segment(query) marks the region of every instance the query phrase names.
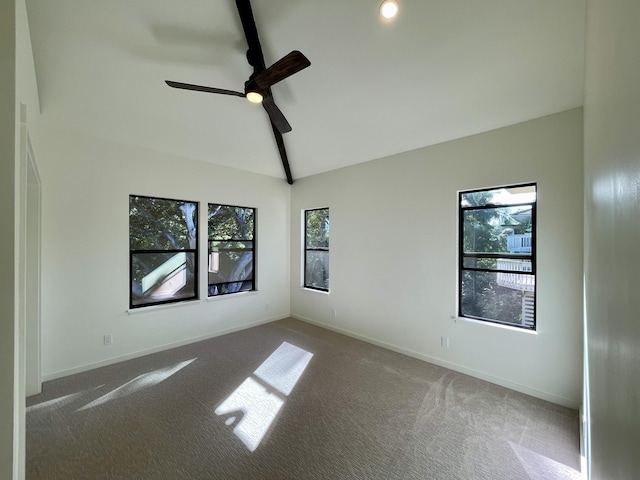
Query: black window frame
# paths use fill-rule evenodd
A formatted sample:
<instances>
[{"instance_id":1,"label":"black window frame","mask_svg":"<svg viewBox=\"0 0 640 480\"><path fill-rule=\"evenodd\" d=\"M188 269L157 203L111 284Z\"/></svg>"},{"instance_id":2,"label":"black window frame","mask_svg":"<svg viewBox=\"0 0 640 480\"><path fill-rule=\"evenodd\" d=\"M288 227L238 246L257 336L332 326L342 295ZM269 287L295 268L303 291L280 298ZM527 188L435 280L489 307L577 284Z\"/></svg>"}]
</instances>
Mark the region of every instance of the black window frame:
<instances>
[{"instance_id":1,"label":"black window frame","mask_svg":"<svg viewBox=\"0 0 640 480\"><path fill-rule=\"evenodd\" d=\"M460 191L458 193L458 316L486 322L515 327L529 331L536 331L537 327L537 213L538 186L536 182L521 184L515 184ZM531 271L519 271L520 275L531 275L533 279L533 298L534 304L532 325L518 324L485 317L463 314L463 280L465 271L514 274L514 271L497 268L465 267L465 259L483 259L497 259L530 260ZM490 253L484 252L464 253L464 212L471 210L486 210L490 209L514 207L531 205L531 251L530 255L510 253ZM463 206L463 196L468 194L518 188L533 187L536 195L534 201L509 204L499 204L489 203L479 206Z\"/></svg>"},{"instance_id":2,"label":"black window frame","mask_svg":"<svg viewBox=\"0 0 640 480\"><path fill-rule=\"evenodd\" d=\"M248 290L240 290L233 292L210 294L212 286L228 285L240 282L238 280L213 283L209 283L209 265L207 269L207 294L208 298L213 298L231 295L253 291L257 291L257 208L251 207L218 203L208 203L207 208L207 259L213 253L212 246L212 242L245 242L250 241L254 248L230 249L223 249L226 251L240 251L244 252L248 251L252 251L252 278L250 279L252 283L252 288ZM251 210L253 218L253 226L250 239L246 238L242 239L236 238L212 239L210 232L210 223L212 219L210 212L212 206L217 206L238 209ZM241 282L246 282L246 279Z\"/></svg>"},{"instance_id":3,"label":"black window frame","mask_svg":"<svg viewBox=\"0 0 640 480\"><path fill-rule=\"evenodd\" d=\"M320 287L307 283L308 274L307 276L308 256L309 252L326 252L328 257L330 255L329 248L330 239L328 239L326 247L308 247L308 233L307 229L308 223L308 214L311 212L327 210L327 218L330 218L329 212L331 208L327 207L321 207L323 208L304 209L304 261L303 284L304 288L326 292L329 292L329 286L325 287ZM329 276L327 276L327 284L329 284Z\"/></svg>"},{"instance_id":4,"label":"black window frame","mask_svg":"<svg viewBox=\"0 0 640 480\"><path fill-rule=\"evenodd\" d=\"M129 194L129 199L129 305L129 309L134 309L169 304L187 302L199 299L199 202L195 201L154 196L140 195ZM195 207L194 222L195 230L195 248L151 249L133 249L131 245L131 206L132 198L150 199L185 204L193 204ZM184 252L188 254L193 254L193 295L135 304L134 291L134 259L135 255L141 255L159 253L179 253Z\"/></svg>"}]
</instances>

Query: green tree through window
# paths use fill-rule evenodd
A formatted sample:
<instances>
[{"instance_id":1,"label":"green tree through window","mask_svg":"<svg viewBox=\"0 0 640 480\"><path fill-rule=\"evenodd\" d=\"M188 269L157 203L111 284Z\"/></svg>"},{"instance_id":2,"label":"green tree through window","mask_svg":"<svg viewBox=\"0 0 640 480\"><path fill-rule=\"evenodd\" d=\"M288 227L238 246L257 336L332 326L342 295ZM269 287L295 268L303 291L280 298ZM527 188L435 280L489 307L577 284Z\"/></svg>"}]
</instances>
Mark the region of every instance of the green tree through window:
<instances>
[{"instance_id":1,"label":"green tree through window","mask_svg":"<svg viewBox=\"0 0 640 480\"><path fill-rule=\"evenodd\" d=\"M209 204L208 217L209 256L208 261L208 296L215 296L255 290L255 208L214 204Z\"/></svg>"},{"instance_id":2,"label":"green tree through window","mask_svg":"<svg viewBox=\"0 0 640 480\"><path fill-rule=\"evenodd\" d=\"M304 287L325 291L329 291L329 235L330 225L328 208L305 210L305 258Z\"/></svg>"},{"instance_id":3,"label":"green tree through window","mask_svg":"<svg viewBox=\"0 0 640 480\"><path fill-rule=\"evenodd\" d=\"M130 195L129 199L130 249L130 308L173 302L197 298L197 232L198 206L196 202Z\"/></svg>"},{"instance_id":4,"label":"green tree through window","mask_svg":"<svg viewBox=\"0 0 640 480\"><path fill-rule=\"evenodd\" d=\"M459 315L489 321L508 324L531 329L535 329L535 222L536 186L532 184L466 192L460 192L459 301Z\"/></svg>"}]
</instances>

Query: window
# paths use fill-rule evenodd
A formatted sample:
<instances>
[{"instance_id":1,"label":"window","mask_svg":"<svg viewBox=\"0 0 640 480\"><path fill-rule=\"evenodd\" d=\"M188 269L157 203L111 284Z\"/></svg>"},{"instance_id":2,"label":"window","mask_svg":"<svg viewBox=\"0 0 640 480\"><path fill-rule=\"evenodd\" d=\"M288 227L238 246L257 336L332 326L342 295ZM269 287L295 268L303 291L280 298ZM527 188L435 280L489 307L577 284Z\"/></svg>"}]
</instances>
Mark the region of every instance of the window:
<instances>
[{"instance_id":1,"label":"window","mask_svg":"<svg viewBox=\"0 0 640 480\"><path fill-rule=\"evenodd\" d=\"M305 252L304 287L325 291L329 291L329 208L305 210Z\"/></svg>"},{"instance_id":2,"label":"window","mask_svg":"<svg viewBox=\"0 0 640 480\"><path fill-rule=\"evenodd\" d=\"M197 298L198 261L197 256L197 230L198 206L196 202L130 195L129 200L130 250L130 308L187 300Z\"/></svg>"},{"instance_id":3,"label":"window","mask_svg":"<svg viewBox=\"0 0 640 480\"><path fill-rule=\"evenodd\" d=\"M536 184L530 184L464 192L459 192L459 316L472 318L535 330L536 218Z\"/></svg>"},{"instance_id":4,"label":"window","mask_svg":"<svg viewBox=\"0 0 640 480\"><path fill-rule=\"evenodd\" d=\"M209 204L208 221L208 296L215 296L255 290L255 208L214 204Z\"/></svg>"}]
</instances>

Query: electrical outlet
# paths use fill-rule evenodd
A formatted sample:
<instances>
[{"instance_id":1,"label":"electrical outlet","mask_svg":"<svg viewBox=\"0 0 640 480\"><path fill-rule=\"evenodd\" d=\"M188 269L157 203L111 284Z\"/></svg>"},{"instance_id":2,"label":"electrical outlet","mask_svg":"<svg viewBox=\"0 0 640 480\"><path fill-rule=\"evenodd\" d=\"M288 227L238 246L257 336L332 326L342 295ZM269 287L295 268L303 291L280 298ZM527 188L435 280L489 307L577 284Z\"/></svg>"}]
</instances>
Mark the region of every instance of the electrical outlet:
<instances>
[{"instance_id":1,"label":"electrical outlet","mask_svg":"<svg viewBox=\"0 0 640 480\"><path fill-rule=\"evenodd\" d=\"M337 314L336 309L332 309L331 312L332 317L335 318L337 317Z\"/></svg>"},{"instance_id":2,"label":"electrical outlet","mask_svg":"<svg viewBox=\"0 0 640 480\"><path fill-rule=\"evenodd\" d=\"M441 347L445 348L449 348L449 338L446 336L441 336Z\"/></svg>"},{"instance_id":3,"label":"electrical outlet","mask_svg":"<svg viewBox=\"0 0 640 480\"><path fill-rule=\"evenodd\" d=\"M265 311L268 311L270 307L269 303L265 303L264 308Z\"/></svg>"},{"instance_id":4,"label":"electrical outlet","mask_svg":"<svg viewBox=\"0 0 640 480\"><path fill-rule=\"evenodd\" d=\"M104 345L111 345L113 342L113 336L110 332L109 334L105 334L103 337L103 341Z\"/></svg>"}]
</instances>

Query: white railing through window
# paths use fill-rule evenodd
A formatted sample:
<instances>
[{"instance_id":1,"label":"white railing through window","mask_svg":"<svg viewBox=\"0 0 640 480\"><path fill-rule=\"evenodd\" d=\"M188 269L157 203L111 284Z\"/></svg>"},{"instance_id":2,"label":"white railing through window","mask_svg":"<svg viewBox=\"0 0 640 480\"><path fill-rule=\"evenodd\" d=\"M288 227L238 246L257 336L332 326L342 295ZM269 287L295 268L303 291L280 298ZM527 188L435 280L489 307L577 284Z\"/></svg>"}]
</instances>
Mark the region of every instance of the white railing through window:
<instances>
[{"instance_id":1,"label":"white railing through window","mask_svg":"<svg viewBox=\"0 0 640 480\"><path fill-rule=\"evenodd\" d=\"M497 283L501 286L522 291L535 291L535 275L526 275L515 273L498 272L497 277ZM531 263L527 261L511 259L498 259L497 264L499 270L508 270L516 272L531 272Z\"/></svg>"},{"instance_id":2,"label":"white railing through window","mask_svg":"<svg viewBox=\"0 0 640 480\"><path fill-rule=\"evenodd\" d=\"M532 253L532 239L531 234L515 234L507 236L507 248L509 252L516 253Z\"/></svg>"}]
</instances>

